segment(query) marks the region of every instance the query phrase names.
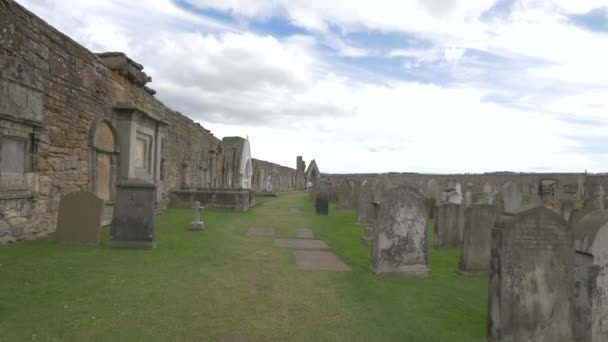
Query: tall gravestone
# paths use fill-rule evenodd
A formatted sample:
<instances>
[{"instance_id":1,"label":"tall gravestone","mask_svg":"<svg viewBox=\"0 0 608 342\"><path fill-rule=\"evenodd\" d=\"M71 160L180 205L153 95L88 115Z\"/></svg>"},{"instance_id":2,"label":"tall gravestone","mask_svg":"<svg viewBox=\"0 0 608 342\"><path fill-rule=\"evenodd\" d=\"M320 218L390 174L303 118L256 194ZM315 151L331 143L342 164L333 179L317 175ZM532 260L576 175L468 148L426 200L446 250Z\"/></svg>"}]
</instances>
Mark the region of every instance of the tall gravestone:
<instances>
[{"instance_id":1,"label":"tall gravestone","mask_svg":"<svg viewBox=\"0 0 608 342\"><path fill-rule=\"evenodd\" d=\"M562 342L573 341L572 324L574 319L573 290L574 268L573 237L567 222L559 215L544 207L535 207L510 217L502 216L493 229L489 285L488 308L488 342L526 342L549 341Z\"/></svg>"},{"instance_id":2,"label":"tall gravestone","mask_svg":"<svg viewBox=\"0 0 608 342\"><path fill-rule=\"evenodd\" d=\"M461 246L465 221L465 206L463 205L450 203L446 203L437 207L437 212L435 222L435 248L456 248Z\"/></svg>"},{"instance_id":3,"label":"tall gravestone","mask_svg":"<svg viewBox=\"0 0 608 342\"><path fill-rule=\"evenodd\" d=\"M435 218L435 207L441 203L441 192L439 183L435 179L431 179L426 185L425 198L426 198L425 202L426 202L429 213L428 217L431 219Z\"/></svg>"},{"instance_id":4,"label":"tall gravestone","mask_svg":"<svg viewBox=\"0 0 608 342\"><path fill-rule=\"evenodd\" d=\"M342 178L338 183L337 188L337 195L336 210L349 210L354 208L353 195L354 189L353 189L351 181L346 178Z\"/></svg>"},{"instance_id":5,"label":"tall gravestone","mask_svg":"<svg viewBox=\"0 0 608 342\"><path fill-rule=\"evenodd\" d=\"M379 180L375 184L373 189L372 200L372 205L373 207L370 222L366 227L364 234L361 239L361 242L366 245L370 245L373 237L374 226L375 226L379 211L379 206L382 199L385 193L390 189L395 187L387 176L381 176Z\"/></svg>"},{"instance_id":6,"label":"tall gravestone","mask_svg":"<svg viewBox=\"0 0 608 342\"><path fill-rule=\"evenodd\" d=\"M320 215L328 215L329 211L329 193L325 191L321 191L317 193L315 204L316 213Z\"/></svg>"},{"instance_id":7,"label":"tall gravestone","mask_svg":"<svg viewBox=\"0 0 608 342\"><path fill-rule=\"evenodd\" d=\"M465 205L469 206L472 205L473 201L473 184L470 182L469 181L466 185L466 187L464 199Z\"/></svg>"},{"instance_id":8,"label":"tall gravestone","mask_svg":"<svg viewBox=\"0 0 608 342\"><path fill-rule=\"evenodd\" d=\"M372 203L373 199L373 195L374 187L377 181L378 180L367 180L362 183L361 189L359 195L358 207L357 212L357 222L360 224L367 224L371 223L374 207Z\"/></svg>"},{"instance_id":9,"label":"tall gravestone","mask_svg":"<svg viewBox=\"0 0 608 342\"><path fill-rule=\"evenodd\" d=\"M127 248L148 249L155 248L156 244L155 237L155 226L154 222L155 210L155 195L156 185L139 179L123 179L117 185L117 191L109 242L110 246L116 248Z\"/></svg>"},{"instance_id":10,"label":"tall gravestone","mask_svg":"<svg viewBox=\"0 0 608 342\"><path fill-rule=\"evenodd\" d=\"M408 277L425 277L431 275L428 267L427 246L427 215L423 196L418 190L409 186L399 186L386 192L379 203L378 214L374 229L374 234L371 251L371 264L370 269L373 273L381 275L394 275Z\"/></svg>"},{"instance_id":11,"label":"tall gravestone","mask_svg":"<svg viewBox=\"0 0 608 342\"><path fill-rule=\"evenodd\" d=\"M104 201L91 192L85 191L76 191L63 196L60 201L56 231L56 238L58 242L67 244L98 246L99 242Z\"/></svg>"},{"instance_id":12,"label":"tall gravestone","mask_svg":"<svg viewBox=\"0 0 608 342\"><path fill-rule=\"evenodd\" d=\"M491 239L492 231L496 218L496 210L493 205L485 204L476 204L465 209L465 219L462 249L458 272L459 274L467 276L482 274L489 272L490 261Z\"/></svg>"},{"instance_id":13,"label":"tall gravestone","mask_svg":"<svg viewBox=\"0 0 608 342\"><path fill-rule=\"evenodd\" d=\"M574 225L575 243L575 297L576 319L574 323L575 340L589 342L608 341L608 251L606 247L608 240L608 210L598 210L587 215Z\"/></svg>"}]
</instances>

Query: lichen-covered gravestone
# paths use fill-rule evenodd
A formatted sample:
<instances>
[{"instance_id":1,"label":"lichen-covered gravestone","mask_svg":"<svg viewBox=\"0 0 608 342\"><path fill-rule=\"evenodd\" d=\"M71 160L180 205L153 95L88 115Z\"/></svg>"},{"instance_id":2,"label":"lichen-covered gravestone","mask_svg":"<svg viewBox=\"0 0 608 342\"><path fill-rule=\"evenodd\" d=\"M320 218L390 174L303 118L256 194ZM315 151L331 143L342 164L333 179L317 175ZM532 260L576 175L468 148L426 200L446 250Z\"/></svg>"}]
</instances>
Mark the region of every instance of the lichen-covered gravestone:
<instances>
[{"instance_id":1,"label":"lichen-covered gravestone","mask_svg":"<svg viewBox=\"0 0 608 342\"><path fill-rule=\"evenodd\" d=\"M154 219L155 213L155 185L139 179L126 179L121 181L117 186L117 192L109 243L110 246L116 248L128 248L147 249L156 248Z\"/></svg>"},{"instance_id":2,"label":"lichen-covered gravestone","mask_svg":"<svg viewBox=\"0 0 608 342\"><path fill-rule=\"evenodd\" d=\"M371 216L361 239L361 243L369 246L372 240L373 236L374 226L377 219L379 204L385 192L395 187L387 176L383 176L374 183L373 190L371 204L372 202Z\"/></svg>"},{"instance_id":3,"label":"lichen-covered gravestone","mask_svg":"<svg viewBox=\"0 0 608 342\"><path fill-rule=\"evenodd\" d=\"M407 186L400 186L387 191L384 195L379 204L377 220L374 226L374 234L372 242L370 271L379 275L392 275L408 277L425 277L431 275L428 267L427 246L427 215L423 195L413 187Z\"/></svg>"},{"instance_id":4,"label":"lichen-covered gravestone","mask_svg":"<svg viewBox=\"0 0 608 342\"><path fill-rule=\"evenodd\" d=\"M352 181L351 181L346 178L342 178L338 183L337 188L337 195L336 210L349 210L354 208L353 194L354 192Z\"/></svg>"},{"instance_id":5,"label":"lichen-covered gravestone","mask_svg":"<svg viewBox=\"0 0 608 342\"><path fill-rule=\"evenodd\" d=\"M435 222L435 248L456 248L461 246L465 220L465 207L464 205L449 203L447 203L437 206Z\"/></svg>"},{"instance_id":6,"label":"lichen-covered gravestone","mask_svg":"<svg viewBox=\"0 0 608 342\"><path fill-rule=\"evenodd\" d=\"M374 187L377 181L378 180L365 180L362 184L360 191L359 196L357 211L357 223L362 224L367 224L371 223L371 219L373 214L374 207L372 203L373 199L373 195Z\"/></svg>"},{"instance_id":7,"label":"lichen-covered gravestone","mask_svg":"<svg viewBox=\"0 0 608 342\"><path fill-rule=\"evenodd\" d=\"M488 303L488 342L536 342L540 341L567 342L573 341L572 324L574 317L573 292L574 266L574 250L573 237L567 222L559 215L544 207L536 207L509 217L504 216L499 219L492 233L492 241Z\"/></svg>"},{"instance_id":8,"label":"lichen-covered gravestone","mask_svg":"<svg viewBox=\"0 0 608 342\"><path fill-rule=\"evenodd\" d=\"M85 191L78 191L67 194L61 197L56 230L56 238L58 242L68 244L97 246L99 244L101 223L104 201L91 192Z\"/></svg>"},{"instance_id":9,"label":"lichen-covered gravestone","mask_svg":"<svg viewBox=\"0 0 608 342\"><path fill-rule=\"evenodd\" d=\"M575 263L576 267L575 276L575 296L576 318L574 325L575 341L587 341L591 342L608 341L608 247L608 211L602 210L593 212L587 215L574 226L576 258Z\"/></svg>"},{"instance_id":10,"label":"lichen-covered gravestone","mask_svg":"<svg viewBox=\"0 0 608 342\"><path fill-rule=\"evenodd\" d=\"M465 209L465 220L462 249L458 272L459 274L467 276L482 274L489 271L490 260L491 238L492 231L496 218L496 210L493 205L485 204L476 204Z\"/></svg>"}]
</instances>

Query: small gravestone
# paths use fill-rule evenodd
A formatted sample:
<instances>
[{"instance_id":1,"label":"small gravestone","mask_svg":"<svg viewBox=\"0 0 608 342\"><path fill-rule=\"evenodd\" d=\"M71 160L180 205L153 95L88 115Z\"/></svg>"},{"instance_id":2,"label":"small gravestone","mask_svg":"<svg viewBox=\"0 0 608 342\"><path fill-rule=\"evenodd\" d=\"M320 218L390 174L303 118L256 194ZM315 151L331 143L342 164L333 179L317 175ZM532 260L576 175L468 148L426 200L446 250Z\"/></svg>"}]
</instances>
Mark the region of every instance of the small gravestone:
<instances>
[{"instance_id":1,"label":"small gravestone","mask_svg":"<svg viewBox=\"0 0 608 342\"><path fill-rule=\"evenodd\" d=\"M315 236L310 228L296 228L296 237L298 238L311 239Z\"/></svg>"},{"instance_id":2,"label":"small gravestone","mask_svg":"<svg viewBox=\"0 0 608 342\"><path fill-rule=\"evenodd\" d=\"M426 185L425 197L429 198L433 198L435 199L435 203L439 204L441 201L441 192L439 183L434 179L431 179Z\"/></svg>"},{"instance_id":3,"label":"small gravestone","mask_svg":"<svg viewBox=\"0 0 608 342\"><path fill-rule=\"evenodd\" d=\"M504 216L499 219L492 233L492 241L488 303L488 341L536 342L541 341L573 341L572 325L574 308L573 304L574 292L574 246L572 233L566 221L559 215L544 207L536 207L508 217Z\"/></svg>"},{"instance_id":4,"label":"small gravestone","mask_svg":"<svg viewBox=\"0 0 608 342\"><path fill-rule=\"evenodd\" d=\"M427 209L429 219L435 219L435 213L437 204L435 198L430 198L426 197L425 200L425 205Z\"/></svg>"},{"instance_id":5,"label":"small gravestone","mask_svg":"<svg viewBox=\"0 0 608 342\"><path fill-rule=\"evenodd\" d=\"M462 245L461 244L465 221L465 206L459 204L447 203L437 207L437 213L435 221L435 248L456 248Z\"/></svg>"},{"instance_id":6,"label":"small gravestone","mask_svg":"<svg viewBox=\"0 0 608 342\"><path fill-rule=\"evenodd\" d=\"M489 272L491 241L491 234L496 218L496 210L494 206L486 204L468 206L465 211L465 220L462 249L458 272L459 274L467 276L482 274Z\"/></svg>"},{"instance_id":7,"label":"small gravestone","mask_svg":"<svg viewBox=\"0 0 608 342\"><path fill-rule=\"evenodd\" d=\"M427 246L427 214L423 195L414 188L407 186L399 186L386 192L379 204L378 215L375 223L373 239L371 245L371 272L380 275L393 275L407 277L423 277L430 276L430 271L428 267Z\"/></svg>"},{"instance_id":8,"label":"small gravestone","mask_svg":"<svg viewBox=\"0 0 608 342\"><path fill-rule=\"evenodd\" d=\"M326 192L318 192L317 195L316 199L315 204L316 213L322 215L328 215L329 211L329 194Z\"/></svg>"},{"instance_id":9,"label":"small gravestone","mask_svg":"<svg viewBox=\"0 0 608 342\"><path fill-rule=\"evenodd\" d=\"M608 238L608 210L598 210L587 215L576 224L573 229L575 236L575 304L576 318L574 325L575 341L608 341L608 329L605 328L608 321L608 294L606 290L608 286L608 250L605 245Z\"/></svg>"},{"instance_id":10,"label":"small gravestone","mask_svg":"<svg viewBox=\"0 0 608 342\"><path fill-rule=\"evenodd\" d=\"M125 248L148 249L155 248L156 244L155 239L155 226L154 222L155 210L155 185L139 179L126 179L120 181L117 185L117 192L109 243L110 247L119 248Z\"/></svg>"},{"instance_id":11,"label":"small gravestone","mask_svg":"<svg viewBox=\"0 0 608 342\"><path fill-rule=\"evenodd\" d=\"M511 182L506 182L502 187L501 191L499 195L500 205L502 208L504 213L513 213L517 212L522 208L523 204L523 197L519 188L517 185Z\"/></svg>"},{"instance_id":12,"label":"small gravestone","mask_svg":"<svg viewBox=\"0 0 608 342\"><path fill-rule=\"evenodd\" d=\"M66 244L85 245L95 246L99 245L101 224L104 201L91 192L85 191L76 191L63 196L60 201L56 231L56 238L58 242Z\"/></svg>"},{"instance_id":13,"label":"small gravestone","mask_svg":"<svg viewBox=\"0 0 608 342\"><path fill-rule=\"evenodd\" d=\"M200 220L202 207L200 205L200 201L199 203L198 201L193 203L194 215L195 217L193 222L191 223L190 230L199 231L201 231L205 229L204 223Z\"/></svg>"}]
</instances>

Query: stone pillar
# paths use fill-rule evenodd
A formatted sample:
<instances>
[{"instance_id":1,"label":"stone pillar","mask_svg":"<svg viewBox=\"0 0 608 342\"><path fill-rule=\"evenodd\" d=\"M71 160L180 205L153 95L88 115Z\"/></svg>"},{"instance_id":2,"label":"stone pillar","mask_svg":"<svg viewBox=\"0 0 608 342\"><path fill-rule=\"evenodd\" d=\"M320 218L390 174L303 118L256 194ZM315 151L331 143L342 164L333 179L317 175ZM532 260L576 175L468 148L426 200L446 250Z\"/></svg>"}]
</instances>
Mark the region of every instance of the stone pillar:
<instances>
[{"instance_id":1,"label":"stone pillar","mask_svg":"<svg viewBox=\"0 0 608 342\"><path fill-rule=\"evenodd\" d=\"M154 222L155 210L155 194L156 186L152 183L137 179L127 179L119 181L117 188L117 192L109 243L110 247L119 248L127 248L150 249L155 248L156 244L155 237L155 226Z\"/></svg>"}]
</instances>

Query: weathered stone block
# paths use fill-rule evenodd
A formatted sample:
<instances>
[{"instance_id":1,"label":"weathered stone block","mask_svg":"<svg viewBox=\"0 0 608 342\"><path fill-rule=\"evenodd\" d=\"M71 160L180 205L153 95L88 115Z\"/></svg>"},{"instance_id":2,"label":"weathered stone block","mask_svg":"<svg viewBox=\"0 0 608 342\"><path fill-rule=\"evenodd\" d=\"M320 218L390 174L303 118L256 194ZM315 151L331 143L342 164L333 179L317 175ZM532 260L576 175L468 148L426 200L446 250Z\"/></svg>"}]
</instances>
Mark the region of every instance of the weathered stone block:
<instances>
[{"instance_id":1,"label":"weathered stone block","mask_svg":"<svg viewBox=\"0 0 608 342\"><path fill-rule=\"evenodd\" d=\"M117 192L109 243L110 246L116 248L141 248L148 249L156 247L154 218L155 212L155 185L138 179L121 180L117 186Z\"/></svg>"},{"instance_id":2,"label":"weathered stone block","mask_svg":"<svg viewBox=\"0 0 608 342\"><path fill-rule=\"evenodd\" d=\"M86 245L97 246L99 243L99 239L104 201L91 192L85 191L78 191L63 196L60 201L56 232L56 238L58 242L67 244Z\"/></svg>"}]
</instances>

